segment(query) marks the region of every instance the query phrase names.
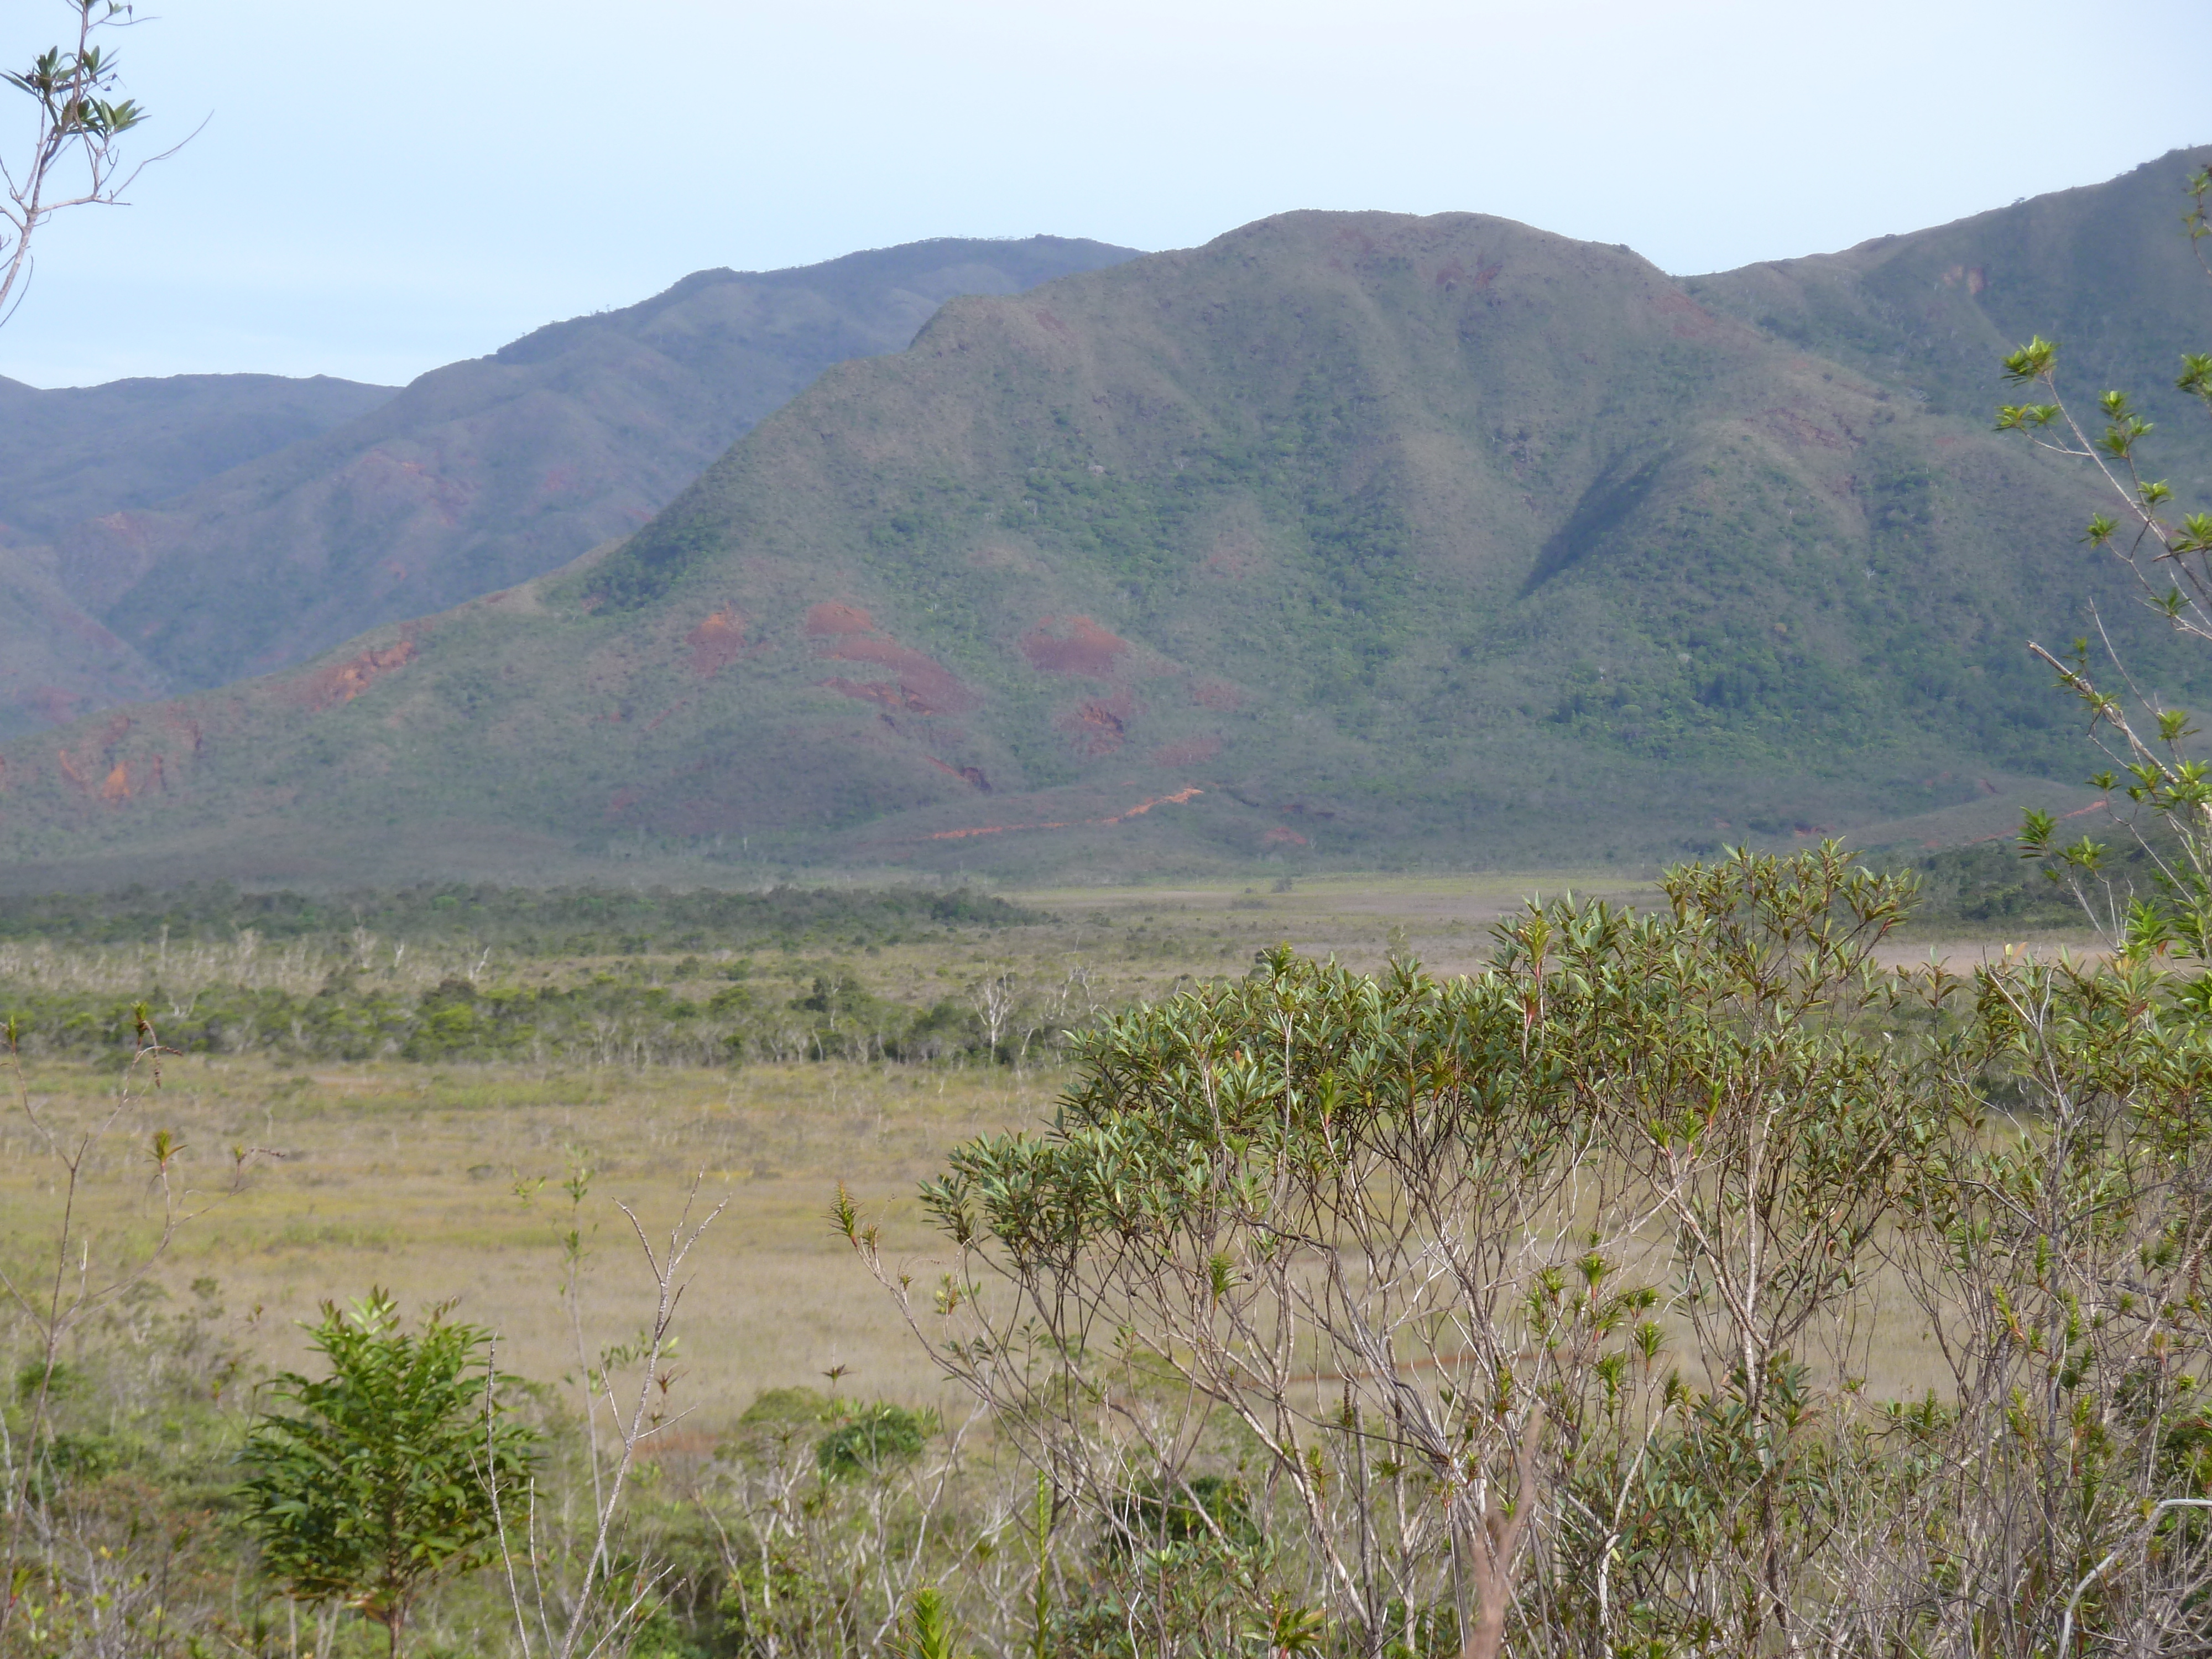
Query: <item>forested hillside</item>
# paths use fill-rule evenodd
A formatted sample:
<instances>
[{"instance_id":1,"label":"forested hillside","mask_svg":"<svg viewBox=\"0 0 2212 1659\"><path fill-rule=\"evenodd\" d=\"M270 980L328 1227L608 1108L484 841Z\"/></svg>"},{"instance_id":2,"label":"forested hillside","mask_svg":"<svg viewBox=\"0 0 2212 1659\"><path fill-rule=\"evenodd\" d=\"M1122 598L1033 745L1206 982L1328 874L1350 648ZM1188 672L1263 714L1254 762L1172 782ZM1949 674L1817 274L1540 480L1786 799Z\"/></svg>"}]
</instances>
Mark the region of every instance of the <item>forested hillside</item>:
<instances>
[{"instance_id":1,"label":"forested hillside","mask_svg":"<svg viewBox=\"0 0 2212 1659\"><path fill-rule=\"evenodd\" d=\"M2024 641L2070 641L2097 604L2144 672L2185 699L2198 676L2074 538L2097 500L2087 478L1993 434L1964 363L1985 346L1989 404L2015 281L1993 252L1938 297L1980 319L1942 401L1895 370L1934 380L1932 334L1887 310L1887 345L1824 356L1714 278L1685 286L1632 254L1480 216L1298 213L1015 296L955 300L904 353L842 365L757 428L642 530L555 577L355 641L305 670L112 720L7 751L0 833L19 862L100 853L211 871L245 855L304 876L321 860L422 861L476 874L623 848L683 857L1109 868L1255 857L1642 858L1880 823L2081 774L2088 756ZM2186 158L2172 157L2067 208L2125 240L2141 283L2178 292L2191 249L2138 200L2179 210ZM2101 270L2046 235L2021 256L2053 293ZM1943 258L2053 213L2033 203L1946 233ZM1825 266L1736 282L1817 287Z\"/></svg>"}]
</instances>

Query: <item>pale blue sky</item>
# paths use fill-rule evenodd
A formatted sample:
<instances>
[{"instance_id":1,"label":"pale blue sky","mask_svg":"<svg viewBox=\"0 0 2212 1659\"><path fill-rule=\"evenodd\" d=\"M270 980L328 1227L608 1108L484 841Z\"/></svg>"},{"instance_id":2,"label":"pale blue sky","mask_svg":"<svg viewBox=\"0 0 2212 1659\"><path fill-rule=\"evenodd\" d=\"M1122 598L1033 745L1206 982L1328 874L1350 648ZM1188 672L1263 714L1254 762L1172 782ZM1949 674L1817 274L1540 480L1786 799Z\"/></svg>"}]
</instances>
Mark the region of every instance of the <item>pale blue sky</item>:
<instances>
[{"instance_id":1,"label":"pale blue sky","mask_svg":"<svg viewBox=\"0 0 2212 1659\"><path fill-rule=\"evenodd\" d=\"M698 267L773 268L932 235L1060 233L1153 248L1193 245L1266 213L1300 207L1480 210L1635 249L1681 273L1838 247L2110 175L2212 131L2183 71L2212 58L2212 6L2203 0L1705 3L1249 0L972 0L589 3L587 0L141 1L151 20L121 40L129 88L155 111L149 149L212 118L199 138L141 179L130 209L78 212L50 225L28 301L0 334L0 374L41 386L186 371L258 370L398 382L560 317L637 301ZM67 21L61 0L0 0L0 60L26 59Z\"/></svg>"}]
</instances>

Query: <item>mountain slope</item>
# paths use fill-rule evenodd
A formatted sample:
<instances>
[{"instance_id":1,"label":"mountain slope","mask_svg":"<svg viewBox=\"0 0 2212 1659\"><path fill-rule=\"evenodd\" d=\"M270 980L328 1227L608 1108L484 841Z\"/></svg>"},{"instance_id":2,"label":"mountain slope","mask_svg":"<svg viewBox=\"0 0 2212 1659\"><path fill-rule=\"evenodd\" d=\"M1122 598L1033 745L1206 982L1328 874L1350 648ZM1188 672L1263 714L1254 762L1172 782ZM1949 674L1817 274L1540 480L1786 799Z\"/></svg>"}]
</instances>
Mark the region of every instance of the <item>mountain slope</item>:
<instances>
[{"instance_id":1,"label":"mountain slope","mask_svg":"<svg viewBox=\"0 0 2212 1659\"><path fill-rule=\"evenodd\" d=\"M2172 419L2160 434L2195 465L2212 456L2212 439L2172 387L2180 352L2212 346L2212 286L2180 230L2185 177L2212 161L2212 148L2172 152L2104 184L2048 194L1942 226L1875 240L1840 253L1763 264L1686 281L1684 288L1702 303L1897 386L1932 409L1984 419L2003 395L1995 368L2002 356L2037 333L2058 342L2069 390L2084 399L2109 386L2121 386Z\"/></svg>"},{"instance_id":2,"label":"mountain slope","mask_svg":"<svg viewBox=\"0 0 2212 1659\"><path fill-rule=\"evenodd\" d=\"M92 386L41 390L0 377L0 543L45 543L75 522L127 508L144 507L176 495L233 467L366 413L395 396L396 389L319 376L301 380L260 374L198 374L120 380Z\"/></svg>"},{"instance_id":3,"label":"mountain slope","mask_svg":"<svg viewBox=\"0 0 2212 1659\"><path fill-rule=\"evenodd\" d=\"M87 709L163 696L169 689L159 673L76 604L56 578L48 549L0 546L0 738L66 722Z\"/></svg>"},{"instance_id":4,"label":"mountain slope","mask_svg":"<svg viewBox=\"0 0 2212 1659\"><path fill-rule=\"evenodd\" d=\"M535 576L645 522L739 434L836 361L902 348L949 295L1015 292L1056 275L1115 263L1129 252L1096 243L1039 236L1022 242L938 240L770 274L701 271L642 304L541 328L491 356L434 370L368 414L239 466L162 506L81 522L60 538L63 566L78 598L178 686L210 686L302 659L377 623L427 612Z\"/></svg>"},{"instance_id":5,"label":"mountain slope","mask_svg":"<svg viewBox=\"0 0 2212 1659\"><path fill-rule=\"evenodd\" d=\"M40 390L0 378L0 737L60 722L88 709L165 694L167 678L118 639L68 590L49 543L73 522L151 505L261 454L363 414L393 395L393 390L321 377L302 380L240 374L129 380L90 387Z\"/></svg>"},{"instance_id":6,"label":"mountain slope","mask_svg":"<svg viewBox=\"0 0 2212 1659\"><path fill-rule=\"evenodd\" d=\"M1542 861L1700 849L1742 833L1784 837L1977 798L2016 775L2073 776L2084 763L2065 709L2020 649L2025 635L2070 635L2100 599L2148 671L2185 692L2197 667L2135 620L2066 531L2094 499L2081 477L1698 301L1635 255L1469 215L1294 214L1015 297L954 300L903 354L842 364L752 431L641 532L555 577L360 639L308 667L0 751L0 845L16 861L104 855L125 866L362 874L379 868L525 872L547 860L651 850L709 861L761 855L1102 870L1262 855Z\"/></svg>"}]
</instances>

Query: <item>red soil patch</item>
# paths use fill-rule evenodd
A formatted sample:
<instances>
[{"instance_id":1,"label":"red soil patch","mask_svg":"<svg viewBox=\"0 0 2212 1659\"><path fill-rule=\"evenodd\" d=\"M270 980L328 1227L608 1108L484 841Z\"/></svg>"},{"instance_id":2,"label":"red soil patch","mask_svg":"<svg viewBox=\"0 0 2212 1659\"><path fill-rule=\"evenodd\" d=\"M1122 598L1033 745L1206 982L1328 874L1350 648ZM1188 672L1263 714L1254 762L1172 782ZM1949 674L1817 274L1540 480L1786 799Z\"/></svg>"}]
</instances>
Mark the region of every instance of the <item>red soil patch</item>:
<instances>
[{"instance_id":1,"label":"red soil patch","mask_svg":"<svg viewBox=\"0 0 2212 1659\"><path fill-rule=\"evenodd\" d=\"M909 712L925 714L958 712L975 708L981 700L950 671L927 656L887 640L844 637L823 653L831 659L871 664L890 669L895 676L901 706ZM842 680L823 683L832 689L879 702L874 690L856 688Z\"/></svg>"},{"instance_id":2,"label":"red soil patch","mask_svg":"<svg viewBox=\"0 0 2212 1659\"><path fill-rule=\"evenodd\" d=\"M933 833L921 839L931 841L957 839L1000 834L1065 829L1073 827L1115 824L1141 816L1161 805L1186 803L1205 792L1194 786L1165 796L1148 799L1120 813L1103 817L1075 821L1060 821L1025 824L975 826Z\"/></svg>"},{"instance_id":3,"label":"red soil patch","mask_svg":"<svg viewBox=\"0 0 2212 1659\"><path fill-rule=\"evenodd\" d=\"M1095 821L1103 823L1115 823L1146 814L1158 805L1186 803L1206 792L1197 787L1189 787L1170 794L1146 799L1117 815Z\"/></svg>"},{"instance_id":4,"label":"red soil patch","mask_svg":"<svg viewBox=\"0 0 2212 1659\"><path fill-rule=\"evenodd\" d=\"M120 805L142 793L158 793L166 790L165 757L157 754L137 763L134 776L133 763L118 759L106 775L99 792L100 799L111 805Z\"/></svg>"},{"instance_id":5,"label":"red soil patch","mask_svg":"<svg viewBox=\"0 0 2212 1659\"><path fill-rule=\"evenodd\" d=\"M1117 659L1131 650L1128 644L1085 616L1060 618L1048 617L1020 640L1020 650L1034 668L1051 673L1103 679L1111 678ZM1063 635L1050 632L1055 625L1066 629Z\"/></svg>"},{"instance_id":6,"label":"red soil patch","mask_svg":"<svg viewBox=\"0 0 2212 1659\"><path fill-rule=\"evenodd\" d=\"M876 632L876 625L866 611L836 601L816 605L808 613L805 623L806 633L817 636L832 636Z\"/></svg>"},{"instance_id":7,"label":"red soil patch","mask_svg":"<svg viewBox=\"0 0 2212 1659\"><path fill-rule=\"evenodd\" d=\"M1237 688L1219 681L1200 680L1194 683L1191 689L1192 701L1199 706L1211 709L1228 711L1240 708L1245 701L1243 694Z\"/></svg>"},{"instance_id":8,"label":"red soil patch","mask_svg":"<svg viewBox=\"0 0 2212 1659\"><path fill-rule=\"evenodd\" d=\"M703 678L711 678L742 653L745 645L744 628L746 618L740 613L726 608L714 611L686 635L685 641L691 652L690 665L694 672Z\"/></svg>"},{"instance_id":9,"label":"red soil patch","mask_svg":"<svg viewBox=\"0 0 2212 1659\"><path fill-rule=\"evenodd\" d=\"M1177 767L1197 764L1215 758L1221 751L1222 743L1218 736L1203 735L1161 747L1152 751L1148 759L1153 764L1164 767Z\"/></svg>"},{"instance_id":10,"label":"red soil patch","mask_svg":"<svg viewBox=\"0 0 2212 1659\"><path fill-rule=\"evenodd\" d=\"M418 654L415 641L404 639L387 647L373 647L350 660L330 666L295 683L295 695L312 710L319 711L350 702L368 690L376 680L409 663Z\"/></svg>"},{"instance_id":11,"label":"red soil patch","mask_svg":"<svg viewBox=\"0 0 2212 1659\"><path fill-rule=\"evenodd\" d=\"M1098 757L1115 752L1127 742L1127 722L1134 711L1126 690L1107 699L1088 699L1054 721L1057 728L1073 738L1077 752L1087 757Z\"/></svg>"},{"instance_id":12,"label":"red soil patch","mask_svg":"<svg viewBox=\"0 0 2212 1659\"><path fill-rule=\"evenodd\" d=\"M1263 845L1292 845L1302 847L1310 846L1309 839L1286 827L1278 826L1267 831L1261 838Z\"/></svg>"}]
</instances>

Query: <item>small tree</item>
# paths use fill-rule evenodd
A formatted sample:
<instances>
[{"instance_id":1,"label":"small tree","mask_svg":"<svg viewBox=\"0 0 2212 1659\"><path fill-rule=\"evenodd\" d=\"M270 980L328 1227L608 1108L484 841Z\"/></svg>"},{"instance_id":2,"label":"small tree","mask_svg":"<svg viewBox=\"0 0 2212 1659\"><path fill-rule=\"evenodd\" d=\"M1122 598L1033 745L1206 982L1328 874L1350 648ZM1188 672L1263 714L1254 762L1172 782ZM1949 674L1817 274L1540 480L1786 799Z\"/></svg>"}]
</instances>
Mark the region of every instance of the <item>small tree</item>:
<instances>
[{"instance_id":1,"label":"small tree","mask_svg":"<svg viewBox=\"0 0 2212 1659\"><path fill-rule=\"evenodd\" d=\"M2109 848L2086 836L2070 846L2059 846L2051 814L2028 811L2020 841L2025 856L2043 860L2051 878L2071 890L2097 931L2134 958L2172 949L2212 960L2212 771L2186 742L2197 732L2185 711L2167 706L2131 673L2097 617L2100 645L2113 679L2094 669L2087 637L2063 653L2028 643L2088 712L2090 736L2113 765L2089 781L2110 798L2124 793L2133 810L2114 816L2155 873L2154 894L2115 895L2105 873ZM2081 539L2124 565L2145 605L2185 638L2212 644L2212 512L2178 513L2171 484L2144 471L2146 441L2154 429L2124 391L2107 389L2096 398L2098 416L2085 419L2060 393L2057 344L2037 336L2003 360L2004 379L2038 400L1999 408L1996 428L2022 433L2044 449L2091 464L2114 499L2118 512L2094 515ZM2209 276L2205 240L2212 235L2212 167L2189 177L2184 229ZM2212 354L2183 352L2175 386L2212 415Z\"/></svg>"},{"instance_id":2,"label":"small tree","mask_svg":"<svg viewBox=\"0 0 2212 1659\"><path fill-rule=\"evenodd\" d=\"M134 8L125 0L64 0L73 17L75 42L42 52L24 71L0 73L0 80L31 98L37 109L28 147L11 157L0 157L0 183L5 183L5 200L0 202L0 322L5 322L30 275L32 240L46 221L68 207L118 204L133 179L156 155L129 166L118 148L122 137L139 125L146 113L135 100L113 96L119 90L116 58L95 40L97 33L131 23ZM62 170L73 156L83 171L65 185Z\"/></svg>"},{"instance_id":3,"label":"small tree","mask_svg":"<svg viewBox=\"0 0 2212 1659\"><path fill-rule=\"evenodd\" d=\"M417 1336L401 1332L392 1297L377 1289L347 1311L326 1303L312 1345L329 1359L331 1375L318 1381L289 1371L275 1379L275 1393L295 1411L264 1419L250 1434L242 1458L252 1471L245 1489L247 1528L261 1543L265 1567L298 1600L338 1599L387 1628L391 1653L398 1653L408 1611L434 1582L483 1563L495 1549L499 1534L492 1480L523 1481L533 1460L533 1432L507 1416L496 1399L487 1403L489 1334L476 1326L447 1322L450 1304L432 1310Z\"/></svg>"}]
</instances>

